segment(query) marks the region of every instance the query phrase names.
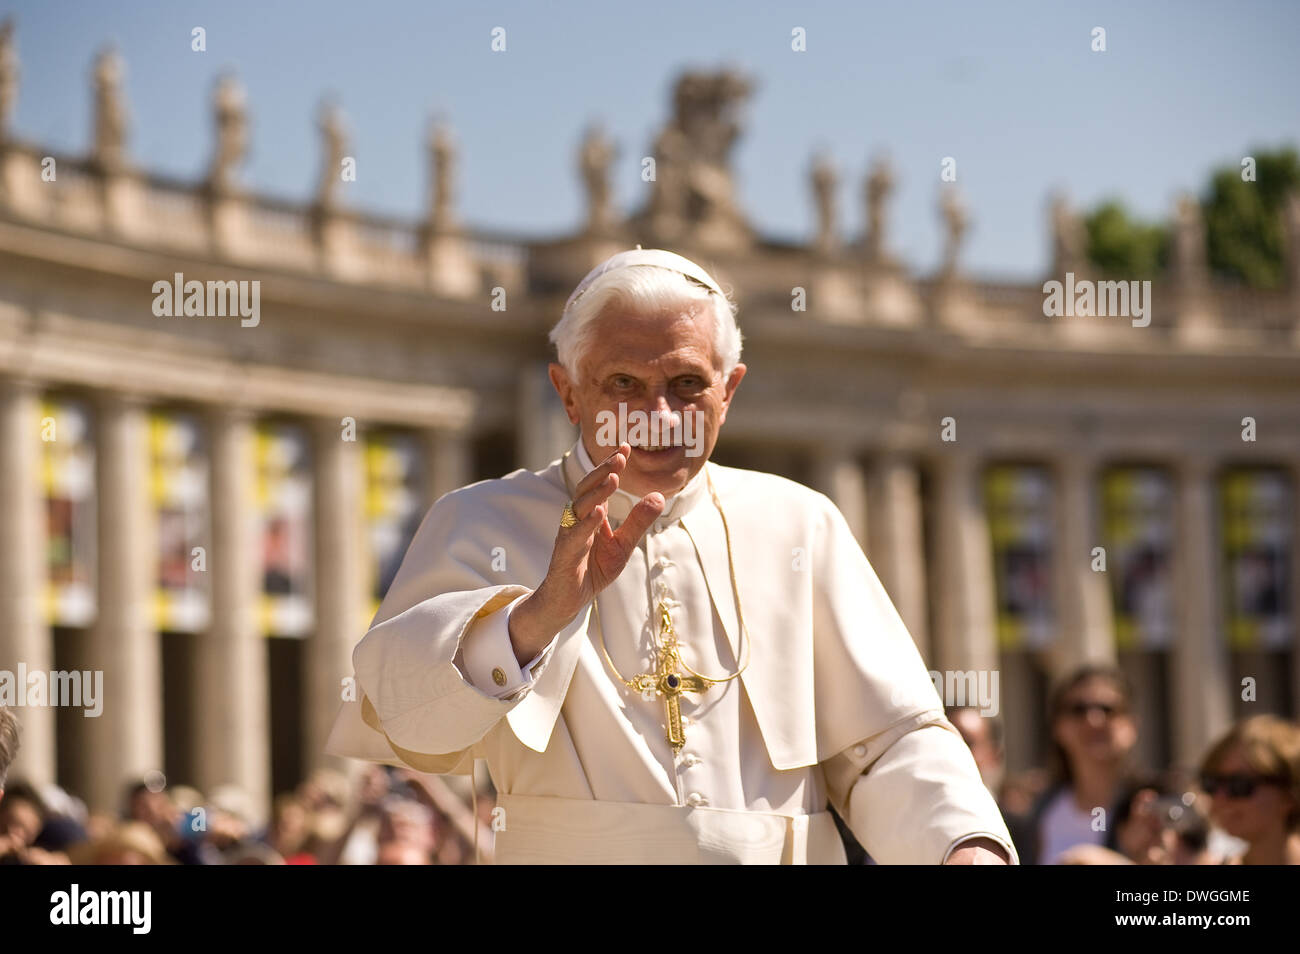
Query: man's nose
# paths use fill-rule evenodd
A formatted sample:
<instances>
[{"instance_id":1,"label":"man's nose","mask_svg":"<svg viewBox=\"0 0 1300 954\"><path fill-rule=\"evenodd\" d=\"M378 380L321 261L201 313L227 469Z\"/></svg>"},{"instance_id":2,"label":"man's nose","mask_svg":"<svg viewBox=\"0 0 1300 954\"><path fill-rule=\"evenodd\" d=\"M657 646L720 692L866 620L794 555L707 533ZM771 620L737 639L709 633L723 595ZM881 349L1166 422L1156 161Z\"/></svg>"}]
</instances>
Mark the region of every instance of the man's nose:
<instances>
[{"instance_id":1,"label":"man's nose","mask_svg":"<svg viewBox=\"0 0 1300 954\"><path fill-rule=\"evenodd\" d=\"M674 411L665 392L661 392L653 396L644 409L648 416L661 418L666 422L671 423L674 418Z\"/></svg>"}]
</instances>

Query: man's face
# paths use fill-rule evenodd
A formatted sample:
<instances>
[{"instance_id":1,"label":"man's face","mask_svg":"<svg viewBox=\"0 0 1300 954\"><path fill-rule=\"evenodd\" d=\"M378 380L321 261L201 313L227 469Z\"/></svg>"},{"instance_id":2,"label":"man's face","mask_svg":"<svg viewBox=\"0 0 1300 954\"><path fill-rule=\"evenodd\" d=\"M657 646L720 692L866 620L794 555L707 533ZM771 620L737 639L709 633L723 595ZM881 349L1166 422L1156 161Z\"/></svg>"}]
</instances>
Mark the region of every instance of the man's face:
<instances>
[{"instance_id":1,"label":"man's face","mask_svg":"<svg viewBox=\"0 0 1300 954\"><path fill-rule=\"evenodd\" d=\"M593 462L599 464L617 449L619 434L604 423L619 418L619 404L626 405L626 417L676 412L681 425L655 435L661 444L671 445L659 450L648 449L655 437L640 440L634 432L628 434L633 450L619 487L639 497L654 491L668 495L676 493L701 469L712 452L732 397L747 368L741 363L725 378L715 361L713 315L703 305L694 315L678 312L649 315L609 312L593 320L586 350L579 363L579 381L575 383L559 364L550 365L550 377L565 405L570 421L580 426L584 445Z\"/></svg>"}]
</instances>

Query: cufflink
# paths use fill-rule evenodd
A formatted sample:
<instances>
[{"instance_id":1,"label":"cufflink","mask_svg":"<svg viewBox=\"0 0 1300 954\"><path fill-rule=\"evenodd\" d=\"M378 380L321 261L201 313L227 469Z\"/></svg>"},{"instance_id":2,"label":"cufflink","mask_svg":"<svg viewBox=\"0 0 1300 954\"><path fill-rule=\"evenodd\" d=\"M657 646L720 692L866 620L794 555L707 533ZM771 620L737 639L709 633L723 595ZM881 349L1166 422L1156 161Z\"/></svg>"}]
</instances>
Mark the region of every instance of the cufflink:
<instances>
[{"instance_id":1,"label":"cufflink","mask_svg":"<svg viewBox=\"0 0 1300 954\"><path fill-rule=\"evenodd\" d=\"M507 682L507 678L505 672L499 667L497 667L492 670L492 679L497 686L505 686Z\"/></svg>"}]
</instances>

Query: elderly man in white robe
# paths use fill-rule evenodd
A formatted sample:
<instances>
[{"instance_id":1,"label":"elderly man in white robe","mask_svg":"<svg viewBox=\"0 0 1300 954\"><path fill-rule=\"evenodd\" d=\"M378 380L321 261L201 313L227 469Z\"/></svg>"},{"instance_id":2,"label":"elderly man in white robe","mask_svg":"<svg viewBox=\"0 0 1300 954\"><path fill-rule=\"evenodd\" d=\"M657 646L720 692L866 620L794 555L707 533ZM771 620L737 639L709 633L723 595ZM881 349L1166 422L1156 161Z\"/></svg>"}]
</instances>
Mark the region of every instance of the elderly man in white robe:
<instances>
[{"instance_id":1,"label":"elderly man in white robe","mask_svg":"<svg viewBox=\"0 0 1300 954\"><path fill-rule=\"evenodd\" d=\"M950 723L913 641L839 511L826 496L783 478L708 462L745 372L733 305L708 272L679 254L637 247L599 264L575 289L551 335L558 353L549 375L580 438L564 456L539 472L522 470L445 494L428 512L374 621L352 654L358 697L344 703L326 751L439 773L466 773L483 758L498 793L496 863L845 863L831 805L879 863L1017 863L1015 848L969 751Z\"/></svg>"}]
</instances>

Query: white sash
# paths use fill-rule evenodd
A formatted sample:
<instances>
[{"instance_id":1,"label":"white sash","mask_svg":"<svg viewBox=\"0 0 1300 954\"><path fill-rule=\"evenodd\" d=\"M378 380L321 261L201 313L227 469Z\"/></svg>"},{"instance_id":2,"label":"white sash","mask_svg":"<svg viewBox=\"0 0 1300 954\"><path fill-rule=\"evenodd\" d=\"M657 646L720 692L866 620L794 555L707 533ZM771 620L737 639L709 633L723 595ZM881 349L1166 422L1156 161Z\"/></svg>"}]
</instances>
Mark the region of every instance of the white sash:
<instances>
[{"instance_id":1,"label":"white sash","mask_svg":"<svg viewBox=\"0 0 1300 954\"><path fill-rule=\"evenodd\" d=\"M502 794L497 799L504 828L496 833L495 860L499 864L846 864L843 846L830 811L793 816L774 813Z\"/></svg>"}]
</instances>

